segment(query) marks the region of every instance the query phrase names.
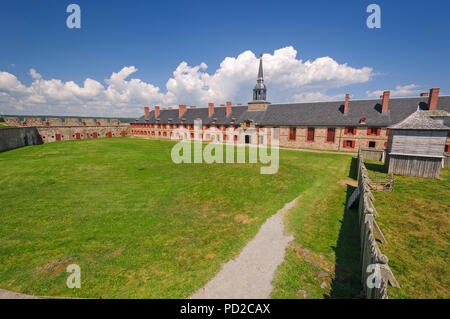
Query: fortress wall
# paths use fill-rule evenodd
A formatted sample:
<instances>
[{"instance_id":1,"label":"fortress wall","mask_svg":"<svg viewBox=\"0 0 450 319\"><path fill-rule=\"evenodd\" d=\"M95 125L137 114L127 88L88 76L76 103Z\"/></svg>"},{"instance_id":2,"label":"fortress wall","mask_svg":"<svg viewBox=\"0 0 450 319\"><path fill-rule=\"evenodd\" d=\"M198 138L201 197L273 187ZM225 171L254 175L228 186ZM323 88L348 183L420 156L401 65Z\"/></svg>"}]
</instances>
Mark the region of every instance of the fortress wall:
<instances>
[{"instance_id":1,"label":"fortress wall","mask_svg":"<svg viewBox=\"0 0 450 319\"><path fill-rule=\"evenodd\" d=\"M47 118L46 121L49 125L50 126L62 126L63 124L62 119L60 118Z\"/></svg>"},{"instance_id":2,"label":"fortress wall","mask_svg":"<svg viewBox=\"0 0 450 319\"><path fill-rule=\"evenodd\" d=\"M47 143L52 142L68 140L86 139L97 138L104 138L125 136L129 136L129 126L72 126L70 127L64 126L60 127L39 127L37 128L43 142Z\"/></svg>"},{"instance_id":3,"label":"fortress wall","mask_svg":"<svg viewBox=\"0 0 450 319\"><path fill-rule=\"evenodd\" d=\"M87 119L82 119L82 122L86 124L83 125L88 126L95 126L96 124L95 120L91 118Z\"/></svg>"},{"instance_id":4,"label":"fortress wall","mask_svg":"<svg viewBox=\"0 0 450 319\"><path fill-rule=\"evenodd\" d=\"M109 124L109 123L108 119L97 119L96 121L97 125L104 126L108 126Z\"/></svg>"},{"instance_id":5,"label":"fortress wall","mask_svg":"<svg viewBox=\"0 0 450 319\"><path fill-rule=\"evenodd\" d=\"M19 118L15 117L4 117L5 122L10 126L14 127L18 127L22 126L19 120Z\"/></svg>"},{"instance_id":6,"label":"fortress wall","mask_svg":"<svg viewBox=\"0 0 450 319\"><path fill-rule=\"evenodd\" d=\"M23 125L24 123L27 124L23 126L42 126L43 124L43 122L41 118L24 118L24 120Z\"/></svg>"},{"instance_id":7,"label":"fortress wall","mask_svg":"<svg viewBox=\"0 0 450 319\"><path fill-rule=\"evenodd\" d=\"M64 125L67 126L81 126L81 124L78 118L65 118L64 121Z\"/></svg>"},{"instance_id":8,"label":"fortress wall","mask_svg":"<svg viewBox=\"0 0 450 319\"><path fill-rule=\"evenodd\" d=\"M0 129L0 152L31 145L43 144L39 136L38 131L36 127L14 127L12 128L6 128Z\"/></svg>"},{"instance_id":9,"label":"fortress wall","mask_svg":"<svg viewBox=\"0 0 450 319\"><path fill-rule=\"evenodd\" d=\"M111 125L109 119L82 119L81 123L78 118L66 118L64 121L60 118L48 118L44 121L40 118L24 118L23 123L16 117L5 117L4 120L11 128L0 129L0 152L24 146L59 141L98 138L110 138L130 135L130 123L122 123L117 119L111 119Z\"/></svg>"}]
</instances>

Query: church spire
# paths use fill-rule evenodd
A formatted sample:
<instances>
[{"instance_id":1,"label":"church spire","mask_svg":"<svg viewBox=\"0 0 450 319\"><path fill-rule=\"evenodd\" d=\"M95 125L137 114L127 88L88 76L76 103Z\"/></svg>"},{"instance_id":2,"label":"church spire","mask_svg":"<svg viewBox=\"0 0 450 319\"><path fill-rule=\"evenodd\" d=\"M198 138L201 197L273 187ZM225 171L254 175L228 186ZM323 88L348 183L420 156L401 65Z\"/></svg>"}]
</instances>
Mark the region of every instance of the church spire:
<instances>
[{"instance_id":1,"label":"church spire","mask_svg":"<svg viewBox=\"0 0 450 319\"><path fill-rule=\"evenodd\" d=\"M260 54L260 61L259 65L258 80L264 81L263 80L263 71L262 58L262 54Z\"/></svg>"},{"instance_id":2,"label":"church spire","mask_svg":"<svg viewBox=\"0 0 450 319\"><path fill-rule=\"evenodd\" d=\"M257 82L253 90L253 101L265 101L266 99L266 91L267 91L266 87L264 83L263 74L262 54L260 54L260 61L259 66L258 77Z\"/></svg>"}]
</instances>

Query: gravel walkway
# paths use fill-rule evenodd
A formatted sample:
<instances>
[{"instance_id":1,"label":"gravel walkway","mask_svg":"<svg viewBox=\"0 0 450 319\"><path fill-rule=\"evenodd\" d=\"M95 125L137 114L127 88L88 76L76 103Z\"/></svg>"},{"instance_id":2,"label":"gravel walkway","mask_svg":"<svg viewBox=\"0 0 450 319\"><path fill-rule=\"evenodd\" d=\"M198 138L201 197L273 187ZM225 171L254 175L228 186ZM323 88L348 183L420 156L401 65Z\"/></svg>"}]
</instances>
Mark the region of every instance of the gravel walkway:
<instances>
[{"instance_id":1,"label":"gravel walkway","mask_svg":"<svg viewBox=\"0 0 450 319\"><path fill-rule=\"evenodd\" d=\"M286 246L294 237L284 235L283 218L286 212L295 206L298 197L292 201L288 203L274 215L267 219L260 229L256 236L247 244L237 258L224 264L220 272L208 283L193 295L189 298L198 299L202 298L207 299L215 298L220 299L268 299L273 288L271 283L276 269L284 260Z\"/></svg>"},{"instance_id":2,"label":"gravel walkway","mask_svg":"<svg viewBox=\"0 0 450 319\"><path fill-rule=\"evenodd\" d=\"M0 299L38 299L38 297L36 297L19 293L14 292L2 289L0 289Z\"/></svg>"}]
</instances>

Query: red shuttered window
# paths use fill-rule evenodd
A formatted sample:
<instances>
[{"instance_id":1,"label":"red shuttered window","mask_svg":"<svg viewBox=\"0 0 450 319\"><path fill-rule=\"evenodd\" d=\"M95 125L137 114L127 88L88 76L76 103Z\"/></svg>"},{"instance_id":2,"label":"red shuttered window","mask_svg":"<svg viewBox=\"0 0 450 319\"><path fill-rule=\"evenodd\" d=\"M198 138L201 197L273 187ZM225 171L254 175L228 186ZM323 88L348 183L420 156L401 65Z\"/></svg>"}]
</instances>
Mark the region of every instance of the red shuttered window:
<instances>
[{"instance_id":1,"label":"red shuttered window","mask_svg":"<svg viewBox=\"0 0 450 319\"><path fill-rule=\"evenodd\" d=\"M312 142L314 141L315 129L313 128L308 128L307 133L307 141Z\"/></svg>"},{"instance_id":2,"label":"red shuttered window","mask_svg":"<svg viewBox=\"0 0 450 319\"><path fill-rule=\"evenodd\" d=\"M328 128L327 131L327 136L326 140L327 142L334 143L335 139L335 128Z\"/></svg>"},{"instance_id":3,"label":"red shuttered window","mask_svg":"<svg viewBox=\"0 0 450 319\"><path fill-rule=\"evenodd\" d=\"M369 127L367 131L367 135L375 135L379 136L381 133L381 128L373 127Z\"/></svg>"},{"instance_id":4,"label":"red shuttered window","mask_svg":"<svg viewBox=\"0 0 450 319\"><path fill-rule=\"evenodd\" d=\"M289 127L289 140L291 141L295 141L296 139L296 129L295 127L291 127L290 129Z\"/></svg>"}]
</instances>

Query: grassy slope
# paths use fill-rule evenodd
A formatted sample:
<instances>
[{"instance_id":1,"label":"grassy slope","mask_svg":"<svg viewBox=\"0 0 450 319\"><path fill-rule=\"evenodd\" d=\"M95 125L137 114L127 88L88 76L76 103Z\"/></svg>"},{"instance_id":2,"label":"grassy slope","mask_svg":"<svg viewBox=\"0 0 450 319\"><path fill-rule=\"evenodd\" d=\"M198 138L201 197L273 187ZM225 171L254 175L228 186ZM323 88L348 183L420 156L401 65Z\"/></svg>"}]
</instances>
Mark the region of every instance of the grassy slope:
<instances>
[{"instance_id":1,"label":"grassy slope","mask_svg":"<svg viewBox=\"0 0 450 319\"><path fill-rule=\"evenodd\" d=\"M354 180L354 170L350 165L350 160L331 167L324 167L319 172L323 177L317 178L314 184L303 193L299 205L288 214L287 218L288 228L295 236L294 242L288 247L285 262L278 268L274 284L275 288L272 294L272 298L348 298L357 296L361 289L359 270L359 238L357 222L357 212L353 209L346 212L345 205L347 196L353 191L353 187L346 185L350 181ZM322 271L329 275L325 277L318 276ZM344 180L341 179L349 174L350 170L352 178L348 177ZM302 295L298 291L306 291L306 296ZM325 287L320 287L323 282L327 283ZM306 255L301 252L308 251Z\"/></svg>"},{"instance_id":2,"label":"grassy slope","mask_svg":"<svg viewBox=\"0 0 450 319\"><path fill-rule=\"evenodd\" d=\"M302 192L309 193L308 198L315 199L314 189L321 185L320 192L329 197L332 190L343 196L341 186L336 183L338 176L347 174L350 161L349 156L281 151L280 171L275 175L260 175L258 164L198 164L174 165L170 159L170 149L174 143L167 141L116 138L97 140L69 141L22 148L0 154L0 262L0 287L37 295L94 297L171 297L187 297L207 282L220 268L221 264L236 256L249 239L253 237L264 220ZM316 219L312 214L304 221L311 224L311 235L316 228L321 230L318 247L328 251L340 229L340 209L327 218L327 210ZM65 256L74 257L82 272L82 289L69 290L65 284L67 274L62 267L49 271L37 271L37 267ZM330 178L334 188L327 192L327 182Z\"/></svg>"},{"instance_id":3,"label":"grassy slope","mask_svg":"<svg viewBox=\"0 0 450 319\"><path fill-rule=\"evenodd\" d=\"M389 287L388 294L390 298L450 298L450 259L449 254L450 232L450 169L441 169L441 180L395 176L395 187L393 193L374 192L376 200L375 205L380 215L377 221L388 242L380 245L381 250L389 257L389 265L400 284L400 289ZM381 165L371 162L366 165L372 176L380 176Z\"/></svg>"}]
</instances>

